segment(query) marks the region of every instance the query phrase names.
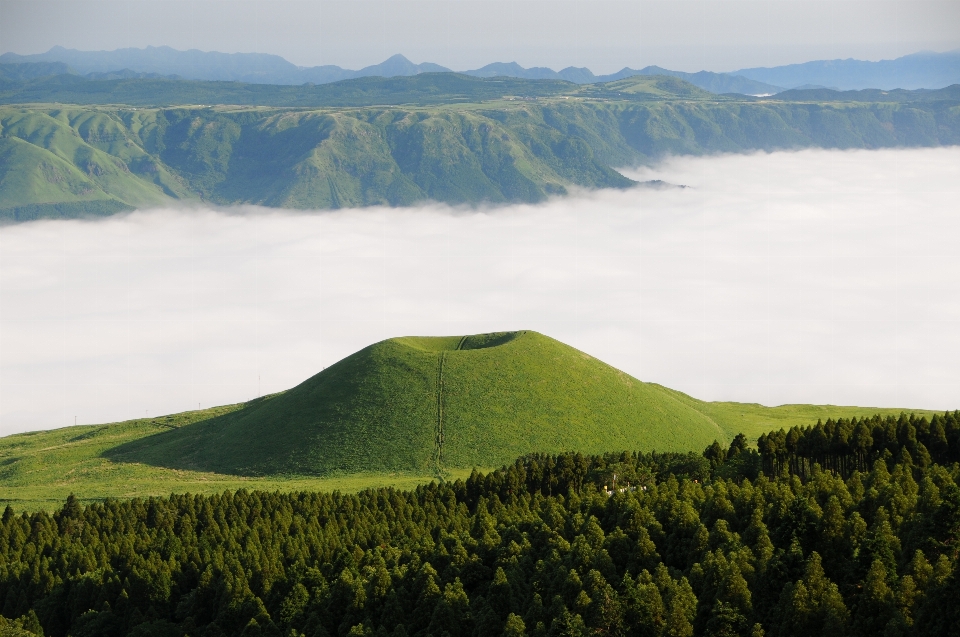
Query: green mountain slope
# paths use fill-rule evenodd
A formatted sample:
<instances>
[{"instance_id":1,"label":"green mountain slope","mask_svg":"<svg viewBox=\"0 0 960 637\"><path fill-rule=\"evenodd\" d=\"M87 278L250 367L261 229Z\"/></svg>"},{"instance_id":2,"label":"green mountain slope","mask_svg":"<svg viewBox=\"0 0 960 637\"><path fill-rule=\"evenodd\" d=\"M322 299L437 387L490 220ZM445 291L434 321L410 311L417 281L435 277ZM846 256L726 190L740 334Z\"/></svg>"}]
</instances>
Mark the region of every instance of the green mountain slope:
<instances>
[{"instance_id":1,"label":"green mountain slope","mask_svg":"<svg viewBox=\"0 0 960 637\"><path fill-rule=\"evenodd\" d=\"M192 193L161 163L154 161L142 147L137 138L116 116L92 110L60 109L43 111L0 109L0 216L30 217L108 213L135 207L152 206L193 197Z\"/></svg>"},{"instance_id":2,"label":"green mountain slope","mask_svg":"<svg viewBox=\"0 0 960 637\"><path fill-rule=\"evenodd\" d=\"M874 148L960 144L960 97L954 90L917 92L915 101L828 102L730 99L712 95L676 78L638 76L601 85L575 86L575 93L531 99L512 99L506 79L495 101L424 106L337 108L184 107L160 108L50 106L0 106L0 217L13 220L106 213L194 198L225 205L250 203L275 207L318 209L381 205L399 206L429 200L460 204L540 201L573 187L620 188L635 185L612 167L649 163L667 155L806 148ZM386 90L374 81L371 90ZM402 84L413 78L391 78Z\"/></svg>"},{"instance_id":3,"label":"green mountain slope","mask_svg":"<svg viewBox=\"0 0 960 637\"><path fill-rule=\"evenodd\" d=\"M413 337L392 339L367 347L287 392L235 405L112 424L72 427L0 437L0 500L25 509L53 508L72 492L84 500L168 494L172 492L212 493L245 487L272 490L358 489L388 485L407 487L436 477L438 470L449 476L465 476L474 467L488 470L531 451L702 450L715 439L727 444L739 431L752 440L772 430L815 424L815 420L901 414L901 409L805 405L766 407L756 404L704 402L677 391L639 381L579 351L533 331L462 337ZM931 411L911 410L918 415L933 416Z\"/></svg>"}]
</instances>

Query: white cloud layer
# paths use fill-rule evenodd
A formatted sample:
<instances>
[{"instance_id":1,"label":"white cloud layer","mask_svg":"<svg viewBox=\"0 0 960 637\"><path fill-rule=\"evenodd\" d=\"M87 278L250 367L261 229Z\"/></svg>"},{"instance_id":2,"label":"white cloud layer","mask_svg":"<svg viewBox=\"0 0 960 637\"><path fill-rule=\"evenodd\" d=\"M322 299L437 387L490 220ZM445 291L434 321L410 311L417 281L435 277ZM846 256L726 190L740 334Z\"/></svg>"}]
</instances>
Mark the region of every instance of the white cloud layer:
<instances>
[{"instance_id":1,"label":"white cloud layer","mask_svg":"<svg viewBox=\"0 0 960 637\"><path fill-rule=\"evenodd\" d=\"M946 409L960 408L960 215L960 148L853 152L821 151L675 159L633 176L690 185L685 189L586 192L537 206L522 205L475 211L440 206L305 213L264 210L153 210L96 221L44 221L0 228L0 434L83 423L106 422L234 402L285 389L369 343L392 336L534 329L569 343L647 381L657 382L704 399L780 404L801 402Z\"/></svg>"}]
</instances>

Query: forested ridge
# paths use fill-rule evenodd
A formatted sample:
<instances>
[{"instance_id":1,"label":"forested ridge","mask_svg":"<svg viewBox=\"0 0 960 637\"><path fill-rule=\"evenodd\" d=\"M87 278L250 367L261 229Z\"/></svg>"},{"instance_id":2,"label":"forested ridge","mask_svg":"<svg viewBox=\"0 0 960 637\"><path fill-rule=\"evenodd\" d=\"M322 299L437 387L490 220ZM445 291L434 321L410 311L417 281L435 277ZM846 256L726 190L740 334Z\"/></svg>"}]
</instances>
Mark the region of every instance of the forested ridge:
<instances>
[{"instance_id":1,"label":"forested ridge","mask_svg":"<svg viewBox=\"0 0 960 637\"><path fill-rule=\"evenodd\" d=\"M757 443L763 458L763 471L770 475L779 475L786 471L806 477L812 472L815 463L848 478L854 471L866 471L875 460L888 454L905 453L924 466L934 463L946 463L960 460L957 451L960 447L960 425L955 414L948 413L943 416L935 415L930 419L913 417L897 419L879 417L830 420L811 427L794 427L787 431L781 430L760 436Z\"/></svg>"},{"instance_id":2,"label":"forested ridge","mask_svg":"<svg viewBox=\"0 0 960 637\"><path fill-rule=\"evenodd\" d=\"M368 635L857 635L957 635L960 630L958 547L960 532L960 411L925 419L909 416L833 421L764 435L754 451L740 435L726 448L713 444L701 454L649 453L529 455L489 475L475 472L465 481L434 483L406 492L382 488L357 494L232 492L215 495L104 501L84 507L72 496L57 513L17 513L8 507L0 520L0 600L4 635Z\"/></svg>"}]
</instances>

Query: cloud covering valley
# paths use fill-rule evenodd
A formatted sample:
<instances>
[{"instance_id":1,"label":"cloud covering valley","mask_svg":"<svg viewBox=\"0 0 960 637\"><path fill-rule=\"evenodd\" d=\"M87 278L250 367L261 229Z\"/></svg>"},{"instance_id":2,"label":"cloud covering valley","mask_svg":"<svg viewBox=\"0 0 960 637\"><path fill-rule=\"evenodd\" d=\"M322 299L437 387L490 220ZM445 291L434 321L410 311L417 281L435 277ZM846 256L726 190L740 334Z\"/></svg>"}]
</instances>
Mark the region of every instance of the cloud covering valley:
<instances>
[{"instance_id":1,"label":"cloud covering valley","mask_svg":"<svg viewBox=\"0 0 960 637\"><path fill-rule=\"evenodd\" d=\"M252 208L151 210L94 221L44 221L0 227L0 434L84 423L106 422L236 402L290 387L365 345L387 337L533 329L569 343L631 374L706 399L776 404L801 402L944 409L960 408L960 212L960 148L854 151L807 150L802 152L673 159L629 176L689 185L684 189L581 192L542 204L466 210L437 205L305 213Z\"/></svg>"}]
</instances>

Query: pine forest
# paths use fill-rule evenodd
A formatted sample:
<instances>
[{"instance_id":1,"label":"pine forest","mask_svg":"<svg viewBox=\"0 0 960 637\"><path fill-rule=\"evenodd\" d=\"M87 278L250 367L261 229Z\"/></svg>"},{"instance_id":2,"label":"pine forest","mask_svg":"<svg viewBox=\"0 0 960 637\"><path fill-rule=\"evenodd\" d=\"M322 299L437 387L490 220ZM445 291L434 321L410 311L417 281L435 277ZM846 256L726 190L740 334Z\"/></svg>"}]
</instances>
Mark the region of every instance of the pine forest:
<instances>
[{"instance_id":1,"label":"pine forest","mask_svg":"<svg viewBox=\"0 0 960 637\"><path fill-rule=\"evenodd\" d=\"M356 494L232 492L215 495L104 501L84 506L71 496L56 513L4 511L0 525L0 601L3 617L0 635L325 637L344 636L570 636L603 635L681 636L960 635L960 464L960 411L930 418L907 416L830 421L761 435L755 450L742 435L725 448L716 442L702 453L530 454L499 470L455 481L439 481L408 491L377 489Z\"/></svg>"}]
</instances>

